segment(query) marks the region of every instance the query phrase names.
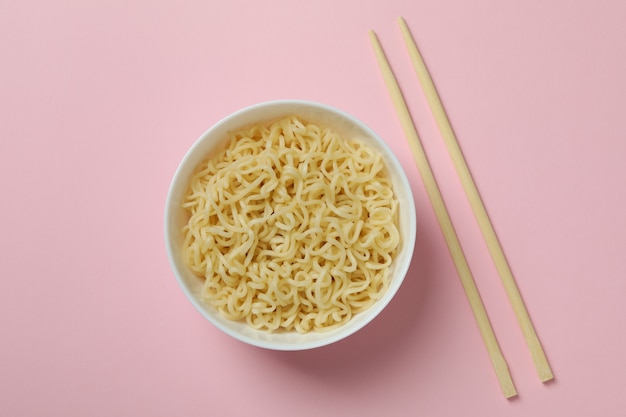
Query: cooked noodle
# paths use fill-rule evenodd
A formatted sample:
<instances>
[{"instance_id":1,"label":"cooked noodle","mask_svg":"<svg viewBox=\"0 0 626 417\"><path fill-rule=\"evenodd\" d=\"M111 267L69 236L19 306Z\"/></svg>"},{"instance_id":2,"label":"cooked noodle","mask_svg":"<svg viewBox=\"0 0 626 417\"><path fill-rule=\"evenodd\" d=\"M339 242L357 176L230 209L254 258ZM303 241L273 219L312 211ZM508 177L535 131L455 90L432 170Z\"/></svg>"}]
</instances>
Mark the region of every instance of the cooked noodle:
<instances>
[{"instance_id":1,"label":"cooked noodle","mask_svg":"<svg viewBox=\"0 0 626 417\"><path fill-rule=\"evenodd\" d=\"M191 270L204 279L202 294L204 299L228 319L243 320L256 329L305 332L328 330L347 322L353 315L366 309L382 296L388 286L390 266L400 242L396 218L397 203L381 155L361 142L344 140L334 132L291 116L267 126L259 125L231 134L228 146L203 163L193 177L183 204L190 217L185 228L184 257Z\"/></svg>"}]
</instances>

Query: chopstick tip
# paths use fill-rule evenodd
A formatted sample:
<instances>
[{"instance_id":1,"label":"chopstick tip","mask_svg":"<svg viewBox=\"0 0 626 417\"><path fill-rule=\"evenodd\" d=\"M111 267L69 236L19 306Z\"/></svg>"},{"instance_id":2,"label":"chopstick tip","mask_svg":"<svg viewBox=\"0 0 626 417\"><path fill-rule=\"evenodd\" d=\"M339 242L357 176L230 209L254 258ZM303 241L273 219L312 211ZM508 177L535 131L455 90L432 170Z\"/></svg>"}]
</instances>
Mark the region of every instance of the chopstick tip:
<instances>
[{"instance_id":1,"label":"chopstick tip","mask_svg":"<svg viewBox=\"0 0 626 417\"><path fill-rule=\"evenodd\" d=\"M369 35L370 39L372 42L377 44L378 43L378 38L374 30L369 30Z\"/></svg>"},{"instance_id":2,"label":"chopstick tip","mask_svg":"<svg viewBox=\"0 0 626 417\"><path fill-rule=\"evenodd\" d=\"M405 20L401 15L398 19L398 23L400 27L400 29L404 32L402 33L407 33L409 32L408 25Z\"/></svg>"},{"instance_id":3,"label":"chopstick tip","mask_svg":"<svg viewBox=\"0 0 626 417\"><path fill-rule=\"evenodd\" d=\"M547 383L554 380L554 376L550 369L545 369L540 372L540 379L542 383Z\"/></svg>"},{"instance_id":4,"label":"chopstick tip","mask_svg":"<svg viewBox=\"0 0 626 417\"><path fill-rule=\"evenodd\" d=\"M513 392L508 392L504 394L506 399L513 399L517 397L518 395L519 394L515 391L511 391Z\"/></svg>"}]
</instances>

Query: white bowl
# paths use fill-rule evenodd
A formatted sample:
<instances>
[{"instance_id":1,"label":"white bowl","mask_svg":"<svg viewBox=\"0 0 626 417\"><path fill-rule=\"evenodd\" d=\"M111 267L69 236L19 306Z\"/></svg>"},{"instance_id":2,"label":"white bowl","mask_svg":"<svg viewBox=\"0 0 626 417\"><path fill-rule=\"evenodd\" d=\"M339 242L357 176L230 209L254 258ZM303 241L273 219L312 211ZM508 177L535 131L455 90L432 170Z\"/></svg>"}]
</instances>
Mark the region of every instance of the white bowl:
<instances>
[{"instance_id":1,"label":"white bowl","mask_svg":"<svg viewBox=\"0 0 626 417\"><path fill-rule=\"evenodd\" d=\"M410 184L399 162L390 149L378 135L359 120L344 112L326 105L307 101L282 100L263 103L242 109L221 120L202 135L186 154L175 173L167 197L165 212L165 241L170 264L181 287L188 298L198 311L215 326L227 334L243 342L260 347L277 350L305 350L330 344L345 338L362 328L377 316L388 304L397 292L408 270L413 254L416 231L416 222L414 202ZM400 247L393 261L389 287L383 296L365 311L355 315L350 321L338 328L330 331L301 334L294 332L270 332L254 329L245 323L232 321L223 317L213 308L201 300L202 279L196 276L189 270L181 256L183 237L182 228L186 221L186 216L180 205L194 170L214 148L227 138L227 132L256 123L274 120L291 114L295 114L310 122L333 129L343 137L350 137L362 140L382 154L398 200L399 228L401 236Z\"/></svg>"}]
</instances>

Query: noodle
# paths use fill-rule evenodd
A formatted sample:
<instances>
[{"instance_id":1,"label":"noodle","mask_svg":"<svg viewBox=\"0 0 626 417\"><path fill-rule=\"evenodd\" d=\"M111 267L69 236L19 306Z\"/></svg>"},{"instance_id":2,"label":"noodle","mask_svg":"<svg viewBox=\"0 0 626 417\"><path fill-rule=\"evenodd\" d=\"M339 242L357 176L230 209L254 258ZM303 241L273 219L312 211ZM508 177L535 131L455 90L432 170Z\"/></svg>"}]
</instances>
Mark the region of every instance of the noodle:
<instances>
[{"instance_id":1,"label":"noodle","mask_svg":"<svg viewBox=\"0 0 626 417\"><path fill-rule=\"evenodd\" d=\"M388 287L391 263L400 242L396 216L397 202L381 156L360 142L344 140L332 131L290 116L267 126L259 125L232 133L227 147L203 163L192 178L183 205L190 217L184 228L184 258L193 272L204 279L202 297L225 317L232 320L244 320L255 329L305 332L329 330L345 323L379 299Z\"/></svg>"}]
</instances>

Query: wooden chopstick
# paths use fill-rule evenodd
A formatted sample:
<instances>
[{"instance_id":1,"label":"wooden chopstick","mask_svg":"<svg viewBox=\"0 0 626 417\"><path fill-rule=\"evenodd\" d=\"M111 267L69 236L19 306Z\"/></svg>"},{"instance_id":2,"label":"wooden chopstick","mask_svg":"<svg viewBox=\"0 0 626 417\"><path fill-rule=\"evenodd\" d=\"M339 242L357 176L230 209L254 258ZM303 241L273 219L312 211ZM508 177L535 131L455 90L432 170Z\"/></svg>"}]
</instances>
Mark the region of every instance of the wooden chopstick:
<instances>
[{"instance_id":1,"label":"wooden chopstick","mask_svg":"<svg viewBox=\"0 0 626 417\"><path fill-rule=\"evenodd\" d=\"M507 399L517 395L512 379L489 320L471 272L431 168L412 120L405 101L396 79L375 33L370 30L370 37L385 82L414 158L417 167L421 175L436 216L454 262L489 355L502 391Z\"/></svg>"},{"instance_id":2,"label":"wooden chopstick","mask_svg":"<svg viewBox=\"0 0 626 417\"><path fill-rule=\"evenodd\" d=\"M505 289L532 356L537 373L541 381L545 382L553 379L553 374L531 320L515 280L486 210L465 160L442 103L428 70L406 23L404 19L400 16L399 23L405 43L423 90L444 140L451 158L455 166L461 182L467 196Z\"/></svg>"}]
</instances>

